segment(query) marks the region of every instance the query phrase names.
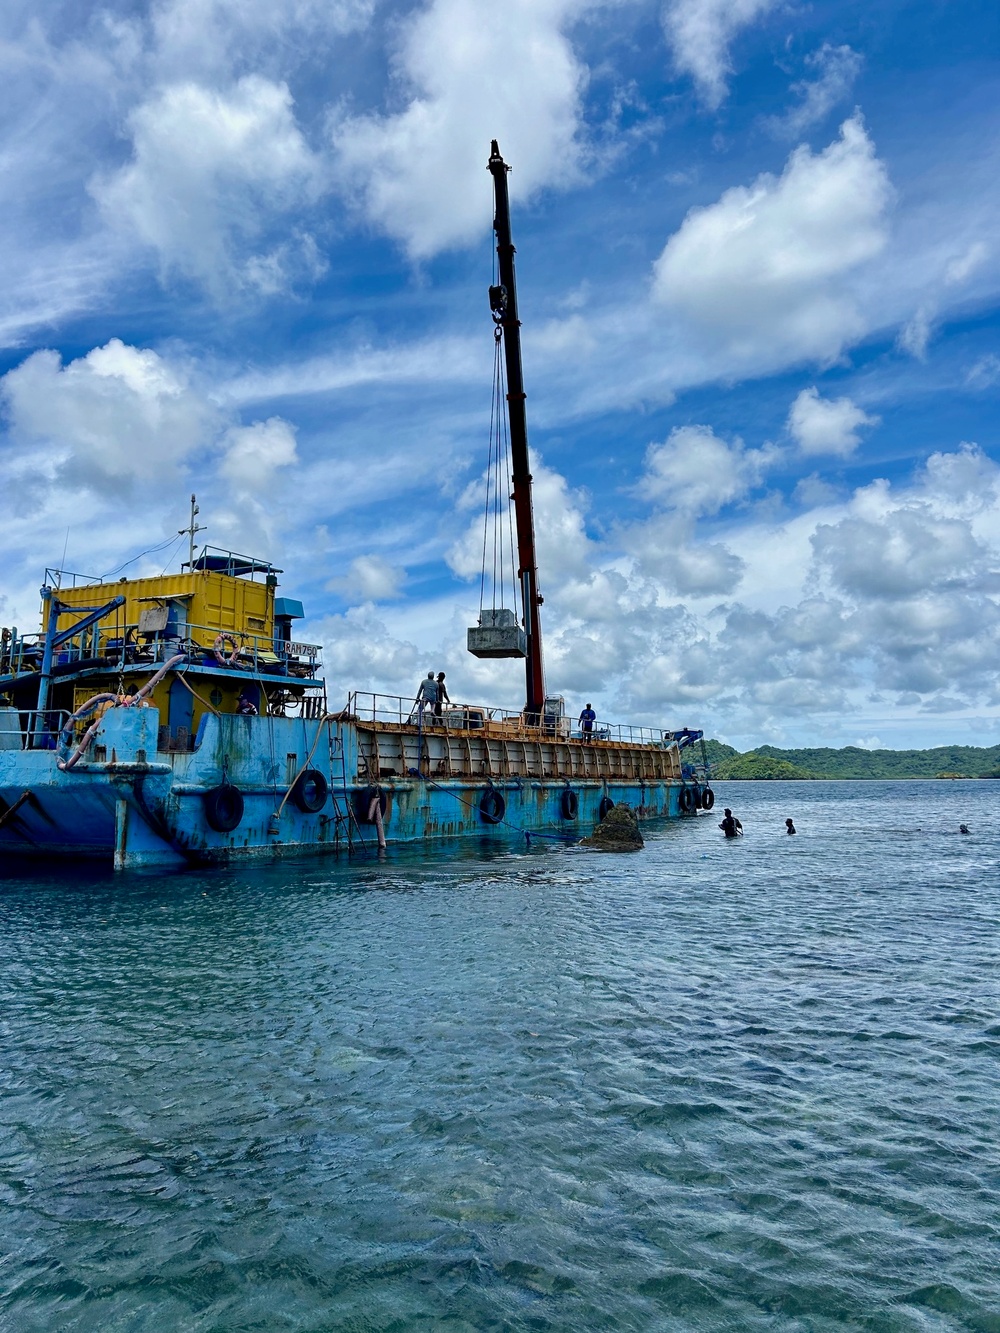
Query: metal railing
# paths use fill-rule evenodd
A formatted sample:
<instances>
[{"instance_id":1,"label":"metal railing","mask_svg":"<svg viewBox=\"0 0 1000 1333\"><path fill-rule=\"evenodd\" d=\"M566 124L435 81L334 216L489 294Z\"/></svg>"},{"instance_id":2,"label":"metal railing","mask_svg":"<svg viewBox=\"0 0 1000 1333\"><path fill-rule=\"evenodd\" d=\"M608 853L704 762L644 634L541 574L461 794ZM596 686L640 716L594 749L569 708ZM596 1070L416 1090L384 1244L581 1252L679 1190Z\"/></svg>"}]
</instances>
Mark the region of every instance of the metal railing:
<instances>
[{"instance_id":1,"label":"metal railing","mask_svg":"<svg viewBox=\"0 0 1000 1333\"><path fill-rule=\"evenodd\" d=\"M583 739L580 728L572 719L548 714L532 719L523 712L474 704L455 703L444 704L440 715L436 714L433 705L418 705L413 699L354 690L348 697L347 714L361 722L415 726L419 723L424 729L484 730L549 739ZM590 734L591 743L639 744L666 747L674 743L671 732L663 729L604 722L597 720Z\"/></svg>"},{"instance_id":2,"label":"metal railing","mask_svg":"<svg viewBox=\"0 0 1000 1333\"><path fill-rule=\"evenodd\" d=\"M232 656L235 642L236 660L233 665L258 673L311 679L321 667L322 645L293 642L275 642L270 635L223 631L213 627L185 623L173 634L169 630L140 632L137 625L96 625L60 645L54 653L53 666L69 665L103 657L114 669L162 662L179 651L188 651L195 660L200 657L209 665L219 665L213 645L221 633L232 641L224 645L224 656ZM0 645L0 675L13 675L35 668L40 664L44 642L44 635L33 634L14 637Z\"/></svg>"},{"instance_id":3,"label":"metal railing","mask_svg":"<svg viewBox=\"0 0 1000 1333\"><path fill-rule=\"evenodd\" d=\"M60 732L66 725L71 714L66 710L47 710L41 713L36 710L20 710L15 707L0 707L0 751L37 749L42 750L53 750L58 748Z\"/></svg>"}]
</instances>

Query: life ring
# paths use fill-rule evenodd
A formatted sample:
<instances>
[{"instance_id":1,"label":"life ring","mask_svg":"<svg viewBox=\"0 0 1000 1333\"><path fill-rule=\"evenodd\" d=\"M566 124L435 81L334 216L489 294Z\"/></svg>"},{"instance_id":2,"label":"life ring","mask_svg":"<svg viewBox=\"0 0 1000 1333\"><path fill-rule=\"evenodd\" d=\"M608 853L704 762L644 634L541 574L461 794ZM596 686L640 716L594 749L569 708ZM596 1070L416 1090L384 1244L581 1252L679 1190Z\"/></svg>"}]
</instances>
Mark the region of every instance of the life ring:
<instances>
[{"instance_id":1,"label":"life ring","mask_svg":"<svg viewBox=\"0 0 1000 1333\"><path fill-rule=\"evenodd\" d=\"M377 797L382 817L386 814L388 799L387 793L381 788L373 784L356 792L354 796L354 810L356 819L359 824L371 824L375 822L373 815L373 803Z\"/></svg>"},{"instance_id":2,"label":"life ring","mask_svg":"<svg viewBox=\"0 0 1000 1333\"><path fill-rule=\"evenodd\" d=\"M615 802L606 794L601 800L598 809L598 817L601 822L606 818L608 814L615 806Z\"/></svg>"},{"instance_id":3,"label":"life ring","mask_svg":"<svg viewBox=\"0 0 1000 1333\"><path fill-rule=\"evenodd\" d=\"M489 787L483 794L479 806L480 814L485 823L497 824L503 820L506 809L506 803L502 794L495 787Z\"/></svg>"},{"instance_id":4,"label":"life ring","mask_svg":"<svg viewBox=\"0 0 1000 1333\"><path fill-rule=\"evenodd\" d=\"M315 769L305 769L297 777L291 791L291 798L295 805L304 813L318 813L326 803L329 790L328 782L323 773Z\"/></svg>"},{"instance_id":5,"label":"life ring","mask_svg":"<svg viewBox=\"0 0 1000 1333\"><path fill-rule=\"evenodd\" d=\"M561 815L563 819L572 820L577 818L578 810L578 796L576 792L569 788L565 788L562 793L561 798Z\"/></svg>"},{"instance_id":6,"label":"life ring","mask_svg":"<svg viewBox=\"0 0 1000 1333\"><path fill-rule=\"evenodd\" d=\"M694 789L684 785L681 790L679 797L679 806L682 812L691 813L696 809L696 799Z\"/></svg>"},{"instance_id":7,"label":"life ring","mask_svg":"<svg viewBox=\"0 0 1000 1333\"><path fill-rule=\"evenodd\" d=\"M232 667L236 665L239 657L239 647L234 637L228 633L224 632L217 635L213 647L215 657L220 665ZM227 641L232 647L232 653L227 657L223 651L223 646Z\"/></svg>"},{"instance_id":8,"label":"life ring","mask_svg":"<svg viewBox=\"0 0 1000 1333\"><path fill-rule=\"evenodd\" d=\"M239 789L231 784L224 783L204 793L204 803L206 820L211 828L217 832L226 833L231 832L239 826L244 814L244 798Z\"/></svg>"},{"instance_id":9,"label":"life ring","mask_svg":"<svg viewBox=\"0 0 1000 1333\"><path fill-rule=\"evenodd\" d=\"M706 786L702 795L702 808L708 812L714 807L715 797L713 790Z\"/></svg>"}]
</instances>

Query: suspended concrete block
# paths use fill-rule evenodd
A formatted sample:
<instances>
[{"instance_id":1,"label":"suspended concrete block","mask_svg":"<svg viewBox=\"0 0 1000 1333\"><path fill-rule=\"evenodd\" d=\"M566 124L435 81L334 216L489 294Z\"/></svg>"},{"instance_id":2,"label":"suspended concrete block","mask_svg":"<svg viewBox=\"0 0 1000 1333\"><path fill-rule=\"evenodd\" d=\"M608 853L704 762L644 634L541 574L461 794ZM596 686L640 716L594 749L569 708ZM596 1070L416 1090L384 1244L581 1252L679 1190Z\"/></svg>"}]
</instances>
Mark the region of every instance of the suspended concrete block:
<instances>
[{"instance_id":1,"label":"suspended concrete block","mask_svg":"<svg viewBox=\"0 0 1000 1333\"><path fill-rule=\"evenodd\" d=\"M527 642L526 635L513 611L503 608L483 611L480 616L478 627L469 628L467 632L467 650L478 658L525 658L527 654Z\"/></svg>"}]
</instances>

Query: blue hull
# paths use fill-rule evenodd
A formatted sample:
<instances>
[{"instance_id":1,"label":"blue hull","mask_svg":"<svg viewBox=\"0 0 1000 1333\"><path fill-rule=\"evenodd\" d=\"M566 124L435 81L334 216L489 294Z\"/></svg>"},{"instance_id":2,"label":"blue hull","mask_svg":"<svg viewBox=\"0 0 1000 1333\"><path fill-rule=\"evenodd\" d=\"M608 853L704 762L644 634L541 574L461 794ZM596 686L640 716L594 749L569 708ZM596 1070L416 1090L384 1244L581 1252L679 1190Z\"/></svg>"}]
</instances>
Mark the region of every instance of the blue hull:
<instances>
[{"instance_id":1,"label":"blue hull","mask_svg":"<svg viewBox=\"0 0 1000 1333\"><path fill-rule=\"evenodd\" d=\"M83 761L63 772L52 750L0 750L0 852L44 859L94 857L112 860L117 868L190 864L352 850L377 844L378 828L370 820L376 800L384 803L383 828L387 843L409 843L472 835L502 842L538 836L571 840L589 835L600 820L602 802L628 802L643 819L678 817L683 783L679 778L547 775L547 757L539 754L540 776L514 773L459 777L444 775L427 739L407 732L389 738L405 761L406 747L413 742L416 767L403 774L381 772L377 784L365 779L365 734L353 722L229 716L207 718L196 750L177 753L157 752L158 714L156 709L112 709ZM213 827L208 816L207 795L222 784L238 790L243 804L238 826L226 832ZM303 768L320 776L320 790L327 789L318 809L304 808L295 798L294 778ZM578 757L562 749L564 766ZM593 750L579 761L594 767Z\"/></svg>"}]
</instances>

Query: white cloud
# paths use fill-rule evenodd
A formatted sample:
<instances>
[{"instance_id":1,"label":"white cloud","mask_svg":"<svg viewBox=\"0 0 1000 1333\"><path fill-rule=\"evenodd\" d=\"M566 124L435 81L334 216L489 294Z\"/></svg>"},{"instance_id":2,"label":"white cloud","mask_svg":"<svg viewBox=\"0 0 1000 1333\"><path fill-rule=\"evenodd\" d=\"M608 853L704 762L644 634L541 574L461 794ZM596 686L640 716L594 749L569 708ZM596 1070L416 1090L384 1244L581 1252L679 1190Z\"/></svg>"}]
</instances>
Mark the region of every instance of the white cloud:
<instances>
[{"instance_id":1,"label":"white cloud","mask_svg":"<svg viewBox=\"0 0 1000 1333\"><path fill-rule=\"evenodd\" d=\"M572 491L563 476L545 465L537 454L533 454L531 462L536 547L543 593L571 579L586 576L591 547L586 531L585 516L587 497L580 491ZM446 555L447 563L460 578L479 579L483 558L483 521L482 510L483 482L479 480L470 484L458 507L479 511L460 538L451 546ZM509 569L504 574L509 588L512 575Z\"/></svg>"},{"instance_id":2,"label":"white cloud","mask_svg":"<svg viewBox=\"0 0 1000 1333\"><path fill-rule=\"evenodd\" d=\"M167 85L137 107L127 119L133 143L133 160L113 175L96 178L91 187L109 221L155 249L165 267L197 280L219 295L234 283L267 291L277 290L303 267L314 272L318 262L312 238L294 228L280 240L268 235L275 217L293 214L314 197L320 182L320 166L296 123L288 86L248 74L225 92L189 82Z\"/></svg>"},{"instance_id":3,"label":"white cloud","mask_svg":"<svg viewBox=\"0 0 1000 1333\"><path fill-rule=\"evenodd\" d=\"M848 457L860 442L860 428L878 425L879 418L867 414L846 396L834 400L822 398L814 386L800 392L791 406L787 426L804 455L832 454Z\"/></svg>"},{"instance_id":4,"label":"white cloud","mask_svg":"<svg viewBox=\"0 0 1000 1333\"><path fill-rule=\"evenodd\" d=\"M398 598L401 594L401 586L405 578L404 571L377 554L366 554L354 558L349 564L347 573L343 576L332 579L327 586L331 589L338 592L355 605L370 602L377 602Z\"/></svg>"},{"instance_id":5,"label":"white cloud","mask_svg":"<svg viewBox=\"0 0 1000 1333\"><path fill-rule=\"evenodd\" d=\"M994 354L987 354L976 361L970 368L966 376L966 383L976 389L985 389L1000 381L1000 358Z\"/></svg>"},{"instance_id":6,"label":"white cloud","mask_svg":"<svg viewBox=\"0 0 1000 1333\"><path fill-rule=\"evenodd\" d=\"M989 256L989 249L982 241L976 241L969 245L964 252L950 261L945 270L945 278L948 283L957 284L963 283L985 263Z\"/></svg>"},{"instance_id":7,"label":"white cloud","mask_svg":"<svg viewBox=\"0 0 1000 1333\"><path fill-rule=\"evenodd\" d=\"M160 75L168 79L228 78L238 66L262 72L265 66L277 60L286 64L344 33L366 26L374 10L374 0L283 0L279 5L270 0L155 0L150 17L152 32L152 59Z\"/></svg>"},{"instance_id":8,"label":"white cloud","mask_svg":"<svg viewBox=\"0 0 1000 1333\"><path fill-rule=\"evenodd\" d=\"M773 456L772 452L763 450L747 450L738 438L730 444L719 438L708 426L685 426L674 428L665 443L649 445L646 455L646 468L639 486L640 494L684 513L693 515L717 513L722 507L739 499L760 482L764 470Z\"/></svg>"},{"instance_id":9,"label":"white cloud","mask_svg":"<svg viewBox=\"0 0 1000 1333\"><path fill-rule=\"evenodd\" d=\"M510 0L503 6L485 6L475 0L434 0L404 27L396 73L408 101L397 113L337 116L331 129L342 183L355 194L370 222L401 242L412 257L422 258L485 233L489 224L491 183L486 168L491 138L498 139L501 151L514 168L509 179L512 198L522 200L543 186L555 186L575 179L579 155L580 95L587 77L563 30L567 23L588 7L590 0Z\"/></svg>"},{"instance_id":10,"label":"white cloud","mask_svg":"<svg viewBox=\"0 0 1000 1333\"><path fill-rule=\"evenodd\" d=\"M933 326L931 313L926 306L921 306L913 315L901 330L897 340L899 347L918 360L925 360Z\"/></svg>"},{"instance_id":11,"label":"white cloud","mask_svg":"<svg viewBox=\"0 0 1000 1333\"><path fill-rule=\"evenodd\" d=\"M727 77L732 71L729 55L729 44L737 32L775 7L777 0L670 0L664 12L664 25L673 49L675 63L678 69L692 75L706 104L713 109L720 105L727 93Z\"/></svg>"},{"instance_id":12,"label":"white cloud","mask_svg":"<svg viewBox=\"0 0 1000 1333\"><path fill-rule=\"evenodd\" d=\"M694 522L684 516L657 515L647 522L633 525L623 531L622 538L625 549L635 557L637 570L641 576L653 579L659 585L681 596L702 597L713 595L732 595L740 583L746 563L723 543L696 539Z\"/></svg>"},{"instance_id":13,"label":"white cloud","mask_svg":"<svg viewBox=\"0 0 1000 1333\"><path fill-rule=\"evenodd\" d=\"M692 209L654 265L653 298L745 359L760 357L761 349L801 358L837 356L845 341L862 331L863 322L846 277L879 254L887 240L886 215L892 193L888 178L858 115L843 123L838 139L817 155L803 144L792 153L780 179L765 173L749 187L732 187L714 205Z\"/></svg>"},{"instance_id":14,"label":"white cloud","mask_svg":"<svg viewBox=\"0 0 1000 1333\"><path fill-rule=\"evenodd\" d=\"M351 608L341 616L329 617L319 623L316 632L324 647L324 662L328 680L339 683L342 688L350 688L357 682L364 682L368 689L403 695L416 688L419 676L425 673L425 656L412 641L396 638L378 616L371 604Z\"/></svg>"},{"instance_id":15,"label":"white cloud","mask_svg":"<svg viewBox=\"0 0 1000 1333\"><path fill-rule=\"evenodd\" d=\"M225 453L220 466L221 474L242 493L257 498L264 498L273 482L276 470L294 464L298 459L294 427L278 416L267 420L232 428L224 441Z\"/></svg>"},{"instance_id":16,"label":"white cloud","mask_svg":"<svg viewBox=\"0 0 1000 1333\"><path fill-rule=\"evenodd\" d=\"M817 559L837 588L849 594L871 597L911 595L968 577L985 555L985 547L975 538L969 520L939 516L927 502L893 508L877 519L851 515L832 525L819 525L813 539Z\"/></svg>"},{"instance_id":17,"label":"white cloud","mask_svg":"<svg viewBox=\"0 0 1000 1333\"><path fill-rule=\"evenodd\" d=\"M798 104L789 110L785 116L769 121L772 129L791 138L797 137L810 127L824 120L838 104L847 98L864 63L861 56L846 45L835 46L825 43L819 50L806 57L806 64L815 74L815 78L801 80L791 85L791 91L798 97Z\"/></svg>"},{"instance_id":18,"label":"white cloud","mask_svg":"<svg viewBox=\"0 0 1000 1333\"><path fill-rule=\"evenodd\" d=\"M3 377L0 388L8 410L11 435L17 440L43 442L64 477L91 487L128 487L131 483L170 479L195 448L209 443L217 427L217 414L191 385L185 372L149 349L138 349L115 339L63 367L56 351L37 351Z\"/></svg>"}]
</instances>

